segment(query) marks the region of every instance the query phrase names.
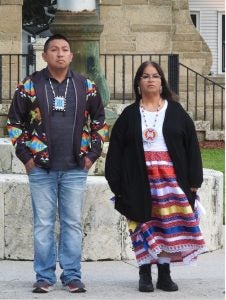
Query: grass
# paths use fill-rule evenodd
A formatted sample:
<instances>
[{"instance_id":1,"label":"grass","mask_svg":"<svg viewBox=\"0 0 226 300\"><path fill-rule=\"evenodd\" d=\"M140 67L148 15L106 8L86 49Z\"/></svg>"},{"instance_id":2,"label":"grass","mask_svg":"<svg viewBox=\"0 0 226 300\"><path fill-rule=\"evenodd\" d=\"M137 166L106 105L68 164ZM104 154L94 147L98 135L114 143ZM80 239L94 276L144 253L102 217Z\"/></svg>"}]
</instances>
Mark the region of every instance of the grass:
<instances>
[{"instance_id":1,"label":"grass","mask_svg":"<svg viewBox=\"0 0 226 300\"><path fill-rule=\"evenodd\" d=\"M201 149L201 153L202 157L203 165L204 168L213 169L225 173L225 153L224 149Z\"/></svg>"}]
</instances>

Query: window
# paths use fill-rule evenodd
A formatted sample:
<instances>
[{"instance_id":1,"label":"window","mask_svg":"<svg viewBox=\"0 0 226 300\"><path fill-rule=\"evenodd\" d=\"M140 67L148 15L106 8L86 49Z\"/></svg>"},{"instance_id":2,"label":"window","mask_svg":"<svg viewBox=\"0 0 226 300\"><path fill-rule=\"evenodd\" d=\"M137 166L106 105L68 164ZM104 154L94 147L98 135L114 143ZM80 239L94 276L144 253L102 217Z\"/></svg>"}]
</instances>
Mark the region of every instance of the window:
<instances>
[{"instance_id":1,"label":"window","mask_svg":"<svg viewBox=\"0 0 226 300\"><path fill-rule=\"evenodd\" d=\"M200 13L197 11L198 12L192 11L191 10L190 15L191 19L194 25L197 29L198 31L200 27Z\"/></svg>"},{"instance_id":2,"label":"window","mask_svg":"<svg viewBox=\"0 0 226 300\"><path fill-rule=\"evenodd\" d=\"M218 72L220 73L224 73L225 71L225 13L223 12L219 12L218 15Z\"/></svg>"}]
</instances>

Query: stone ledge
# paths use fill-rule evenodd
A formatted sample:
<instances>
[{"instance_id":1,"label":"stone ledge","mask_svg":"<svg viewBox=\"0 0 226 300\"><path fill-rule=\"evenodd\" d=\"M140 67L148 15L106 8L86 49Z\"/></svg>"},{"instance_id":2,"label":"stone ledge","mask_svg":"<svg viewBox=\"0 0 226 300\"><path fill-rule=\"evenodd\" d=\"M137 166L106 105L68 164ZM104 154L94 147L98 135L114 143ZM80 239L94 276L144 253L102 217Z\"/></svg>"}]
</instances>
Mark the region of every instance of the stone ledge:
<instances>
[{"instance_id":1,"label":"stone ledge","mask_svg":"<svg viewBox=\"0 0 226 300\"><path fill-rule=\"evenodd\" d=\"M134 255L131 248L131 244L127 229L127 222L114 208L110 200L112 194L104 177L102 176L88 176L87 186L84 203L83 224L84 233L83 246L83 260L98 260L109 259L113 260L128 259L134 259ZM0 258L13 259L22 259L29 260L33 258L32 214L30 200L30 195L27 176L14 174L0 174L0 213L4 212L4 216L0 216ZM200 224L209 252L223 247L223 231L222 227L223 221L223 174L217 171L204 169L204 181L199 193L202 202L207 212L201 219ZM56 233L57 237L59 232L59 225L57 220Z\"/></svg>"},{"instance_id":2,"label":"stone ledge","mask_svg":"<svg viewBox=\"0 0 226 300\"><path fill-rule=\"evenodd\" d=\"M219 140L224 141L225 141L225 135L224 131L218 131L220 130L215 131L211 130L213 131L206 131L205 138L206 140L211 141L216 140L221 141Z\"/></svg>"},{"instance_id":3,"label":"stone ledge","mask_svg":"<svg viewBox=\"0 0 226 300\"><path fill-rule=\"evenodd\" d=\"M15 154L15 150L12 144L11 143L10 138L0 138L0 173L9 174L26 174L24 165L23 164L17 157ZM98 159L93 165L89 172L89 175L103 175L104 173L104 167L105 159L108 148L108 143L104 143L103 149L101 155Z\"/></svg>"},{"instance_id":4,"label":"stone ledge","mask_svg":"<svg viewBox=\"0 0 226 300\"><path fill-rule=\"evenodd\" d=\"M84 235L83 240L83 260L92 260L92 261L109 259L113 260L130 259L134 259L128 235L124 230L127 226L125 219L115 210L111 201L112 194L108 187L107 183L104 177L88 177L87 186L84 203L83 224ZM27 175L4 174L0 174L0 208L5 205L5 213L4 217L0 222L0 258L13 259L18 259L33 260L33 254L32 214L30 195ZM56 228L56 239L59 234L59 223L57 219Z\"/></svg>"}]
</instances>

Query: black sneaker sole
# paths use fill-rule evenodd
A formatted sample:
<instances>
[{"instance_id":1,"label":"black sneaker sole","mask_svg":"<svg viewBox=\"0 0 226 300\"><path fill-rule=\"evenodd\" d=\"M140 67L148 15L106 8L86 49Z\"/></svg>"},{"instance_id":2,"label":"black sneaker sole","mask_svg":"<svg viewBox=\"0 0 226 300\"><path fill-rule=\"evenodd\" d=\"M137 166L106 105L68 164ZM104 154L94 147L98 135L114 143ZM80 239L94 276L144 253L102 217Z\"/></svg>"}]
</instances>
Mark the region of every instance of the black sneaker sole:
<instances>
[{"instance_id":1,"label":"black sneaker sole","mask_svg":"<svg viewBox=\"0 0 226 300\"><path fill-rule=\"evenodd\" d=\"M33 288L32 293L48 293L48 291L41 289L43 288L38 288L38 287L34 289Z\"/></svg>"},{"instance_id":2,"label":"black sneaker sole","mask_svg":"<svg viewBox=\"0 0 226 300\"><path fill-rule=\"evenodd\" d=\"M71 291L69 290L70 293L85 293L86 291L87 290L83 288L79 288L73 291Z\"/></svg>"}]
</instances>

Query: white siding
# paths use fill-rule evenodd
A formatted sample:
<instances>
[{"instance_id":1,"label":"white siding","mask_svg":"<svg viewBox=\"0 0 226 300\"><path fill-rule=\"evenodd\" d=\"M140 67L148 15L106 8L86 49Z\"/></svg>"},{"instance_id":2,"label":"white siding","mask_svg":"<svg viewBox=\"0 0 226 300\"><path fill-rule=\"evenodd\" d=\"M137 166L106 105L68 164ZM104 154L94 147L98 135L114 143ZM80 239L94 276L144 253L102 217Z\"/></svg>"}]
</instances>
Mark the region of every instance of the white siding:
<instances>
[{"instance_id":1,"label":"white siding","mask_svg":"<svg viewBox=\"0 0 226 300\"><path fill-rule=\"evenodd\" d=\"M192 10L199 10L197 11L206 10L220 10L224 11L225 9L225 5L224 0L189 0L189 9Z\"/></svg>"},{"instance_id":2,"label":"white siding","mask_svg":"<svg viewBox=\"0 0 226 300\"><path fill-rule=\"evenodd\" d=\"M217 72L218 74L218 16L217 11L201 11L200 14L200 33L208 45L212 53L213 64L212 65L211 71L216 74Z\"/></svg>"},{"instance_id":3,"label":"white siding","mask_svg":"<svg viewBox=\"0 0 226 300\"><path fill-rule=\"evenodd\" d=\"M210 49L212 54L213 62L211 70L214 74L218 73L218 66L220 65L218 60L221 60L221 57L217 57L220 52L218 48L220 44L219 39L221 35L221 32L219 32L218 21L218 13L224 11L224 0L189 0L189 7L190 11L196 11L200 13L200 26L199 30L201 35L204 39L208 45Z\"/></svg>"}]
</instances>

